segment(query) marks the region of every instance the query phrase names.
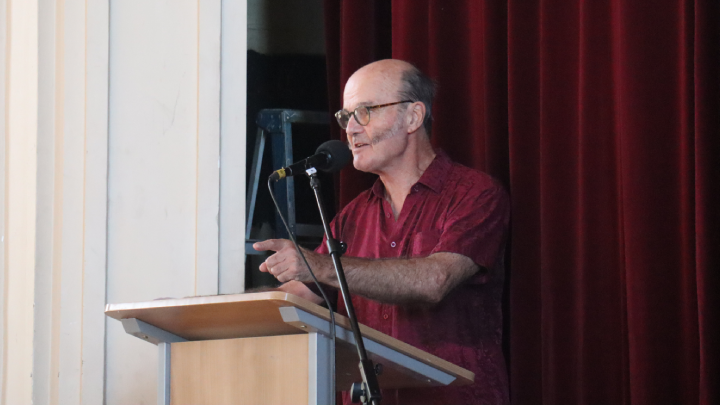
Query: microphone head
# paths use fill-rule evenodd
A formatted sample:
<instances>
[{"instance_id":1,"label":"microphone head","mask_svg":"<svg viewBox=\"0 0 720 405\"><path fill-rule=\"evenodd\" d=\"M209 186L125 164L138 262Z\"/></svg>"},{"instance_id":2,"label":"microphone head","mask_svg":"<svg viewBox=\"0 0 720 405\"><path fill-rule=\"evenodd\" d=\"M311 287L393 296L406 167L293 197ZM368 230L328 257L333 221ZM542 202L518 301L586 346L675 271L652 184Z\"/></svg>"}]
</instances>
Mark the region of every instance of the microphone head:
<instances>
[{"instance_id":1,"label":"microphone head","mask_svg":"<svg viewBox=\"0 0 720 405\"><path fill-rule=\"evenodd\" d=\"M327 158L326 164L322 165L318 165L318 169L329 173L333 173L339 171L352 160L352 153L347 145L341 141L337 140L332 140L323 143L316 149L316 154L324 154Z\"/></svg>"}]
</instances>

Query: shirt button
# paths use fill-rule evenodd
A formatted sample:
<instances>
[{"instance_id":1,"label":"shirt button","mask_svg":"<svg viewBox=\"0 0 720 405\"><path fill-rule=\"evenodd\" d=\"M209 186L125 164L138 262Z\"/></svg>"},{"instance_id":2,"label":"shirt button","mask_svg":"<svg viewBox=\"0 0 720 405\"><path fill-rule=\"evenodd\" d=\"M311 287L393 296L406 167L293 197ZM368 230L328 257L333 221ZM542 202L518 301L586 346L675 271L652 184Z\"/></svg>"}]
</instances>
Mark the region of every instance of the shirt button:
<instances>
[{"instance_id":1,"label":"shirt button","mask_svg":"<svg viewBox=\"0 0 720 405\"><path fill-rule=\"evenodd\" d=\"M387 314L383 314L383 319L386 319L386 321L389 317L389 315Z\"/></svg>"},{"instance_id":2,"label":"shirt button","mask_svg":"<svg viewBox=\"0 0 720 405\"><path fill-rule=\"evenodd\" d=\"M396 246L396 242L392 241L394 242L391 242L390 246L391 244L391 247L395 248L394 247Z\"/></svg>"},{"instance_id":3,"label":"shirt button","mask_svg":"<svg viewBox=\"0 0 720 405\"><path fill-rule=\"evenodd\" d=\"M390 218L390 213L387 213L386 216L388 218Z\"/></svg>"}]
</instances>

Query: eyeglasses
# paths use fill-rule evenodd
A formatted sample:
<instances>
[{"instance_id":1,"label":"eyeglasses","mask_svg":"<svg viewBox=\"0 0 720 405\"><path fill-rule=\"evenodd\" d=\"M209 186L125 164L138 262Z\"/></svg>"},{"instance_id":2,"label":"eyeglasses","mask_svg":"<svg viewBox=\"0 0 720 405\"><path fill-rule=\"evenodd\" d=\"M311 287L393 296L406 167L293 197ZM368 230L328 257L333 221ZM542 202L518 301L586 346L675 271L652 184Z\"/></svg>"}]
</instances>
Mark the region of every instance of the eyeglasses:
<instances>
[{"instance_id":1,"label":"eyeglasses","mask_svg":"<svg viewBox=\"0 0 720 405\"><path fill-rule=\"evenodd\" d=\"M370 112L371 110L385 107L403 103L414 102L411 100L403 100L403 101L371 106L358 106L353 112L349 112L343 109L335 113L335 116L342 129L347 129L351 115L355 118L356 122L362 126L368 125L370 120Z\"/></svg>"}]
</instances>

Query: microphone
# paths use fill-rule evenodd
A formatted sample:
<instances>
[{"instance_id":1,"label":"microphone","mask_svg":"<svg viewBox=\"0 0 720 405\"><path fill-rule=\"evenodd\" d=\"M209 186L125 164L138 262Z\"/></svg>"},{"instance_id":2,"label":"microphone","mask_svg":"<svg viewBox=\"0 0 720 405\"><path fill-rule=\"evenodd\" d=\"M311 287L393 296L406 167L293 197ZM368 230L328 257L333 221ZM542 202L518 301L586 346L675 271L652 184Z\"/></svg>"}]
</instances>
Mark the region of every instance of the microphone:
<instances>
[{"instance_id":1,"label":"microphone","mask_svg":"<svg viewBox=\"0 0 720 405\"><path fill-rule=\"evenodd\" d=\"M346 144L338 140L331 140L320 145L317 149L315 154L305 159L273 172L270 176L270 180L277 181L281 179L303 173L310 168L314 168L326 172L333 173L338 171L350 162L352 158L352 153Z\"/></svg>"}]
</instances>

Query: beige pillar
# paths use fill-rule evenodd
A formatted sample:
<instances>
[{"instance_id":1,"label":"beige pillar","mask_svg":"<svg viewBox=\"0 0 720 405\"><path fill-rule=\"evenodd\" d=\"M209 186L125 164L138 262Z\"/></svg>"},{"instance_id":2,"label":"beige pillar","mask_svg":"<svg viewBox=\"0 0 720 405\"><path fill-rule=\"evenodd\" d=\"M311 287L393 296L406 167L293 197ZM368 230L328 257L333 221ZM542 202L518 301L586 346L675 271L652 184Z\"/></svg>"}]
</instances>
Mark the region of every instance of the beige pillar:
<instances>
[{"instance_id":1,"label":"beige pillar","mask_svg":"<svg viewBox=\"0 0 720 405\"><path fill-rule=\"evenodd\" d=\"M3 248L3 287L2 338L3 342L2 367L2 400L4 404L32 403L33 319L35 248L37 147L38 55L38 4L36 0L22 1L5 0L4 8L4 48L4 80L3 84L4 142L3 191L4 224L2 232Z\"/></svg>"},{"instance_id":2,"label":"beige pillar","mask_svg":"<svg viewBox=\"0 0 720 405\"><path fill-rule=\"evenodd\" d=\"M87 0L0 0L0 266L0 405L29 404L97 404L154 403L156 357L153 348L122 332L118 322L106 319L102 310L110 299L115 301L242 291L244 249L236 244L244 229L245 105L245 36L245 0L184 0L175 2ZM233 27L224 27L222 18L229 18ZM223 174L223 159L232 173ZM223 71L225 60L233 72ZM135 352L133 344L144 346Z\"/></svg>"}]
</instances>

